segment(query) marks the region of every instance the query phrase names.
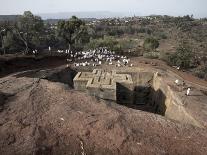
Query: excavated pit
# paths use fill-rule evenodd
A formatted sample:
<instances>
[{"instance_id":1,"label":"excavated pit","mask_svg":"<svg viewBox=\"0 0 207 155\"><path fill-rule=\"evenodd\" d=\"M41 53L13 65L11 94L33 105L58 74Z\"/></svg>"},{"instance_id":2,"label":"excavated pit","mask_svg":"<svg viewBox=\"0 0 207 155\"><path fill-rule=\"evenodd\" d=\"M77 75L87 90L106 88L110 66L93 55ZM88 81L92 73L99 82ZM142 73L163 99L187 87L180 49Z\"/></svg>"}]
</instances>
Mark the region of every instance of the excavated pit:
<instances>
[{"instance_id":1,"label":"excavated pit","mask_svg":"<svg viewBox=\"0 0 207 155\"><path fill-rule=\"evenodd\" d=\"M127 96L119 95L119 93L116 94L118 94L117 99L117 103L120 104L124 105L131 108L144 111L153 113L165 116L166 108L165 101L166 103L166 95L164 91L159 88L157 90L154 88L154 84L156 81L156 77L155 79L154 73L150 72L144 72L132 73L128 72L132 77L133 82L134 84L134 88L132 92L131 92L133 95L133 100L132 104L125 104L128 103L123 100L127 99ZM119 85L117 86L121 88L117 90L127 89Z\"/></svg>"},{"instance_id":2,"label":"excavated pit","mask_svg":"<svg viewBox=\"0 0 207 155\"><path fill-rule=\"evenodd\" d=\"M154 74L149 72L150 73L144 72L140 72L142 73L127 73L130 74L132 77L132 81L133 79L134 86L132 91L128 89L122 85L118 83L117 86L117 98L116 103L120 104L133 109L140 110L165 116L166 108L165 101L166 103L166 96L164 92L161 89L155 90L153 86L153 82ZM127 100L131 99L130 98L127 94L132 94L132 100L133 100L130 105L127 101ZM121 93L122 91L125 93ZM127 93L124 92L129 92Z\"/></svg>"},{"instance_id":3,"label":"excavated pit","mask_svg":"<svg viewBox=\"0 0 207 155\"><path fill-rule=\"evenodd\" d=\"M161 90L155 91L151 85L145 85L147 86L142 85L144 86L136 86L133 91L133 103L131 104L127 104L127 102L124 102L127 100L128 96L119 95L118 94L116 103L119 104L124 105L124 106L138 110L140 110L165 116L166 107L165 103L166 97L164 93ZM126 89L119 85L118 87L122 89ZM155 98L158 97L160 98Z\"/></svg>"}]
</instances>

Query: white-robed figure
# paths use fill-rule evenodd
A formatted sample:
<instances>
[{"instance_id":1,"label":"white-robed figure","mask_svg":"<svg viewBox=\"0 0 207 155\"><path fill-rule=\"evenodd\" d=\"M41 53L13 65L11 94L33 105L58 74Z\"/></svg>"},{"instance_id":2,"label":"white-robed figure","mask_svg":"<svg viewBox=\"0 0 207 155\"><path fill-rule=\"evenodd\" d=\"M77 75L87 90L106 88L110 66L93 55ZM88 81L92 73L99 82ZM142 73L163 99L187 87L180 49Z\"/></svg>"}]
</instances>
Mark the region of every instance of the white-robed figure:
<instances>
[{"instance_id":1,"label":"white-robed figure","mask_svg":"<svg viewBox=\"0 0 207 155\"><path fill-rule=\"evenodd\" d=\"M188 97L190 94L191 88L188 88L186 94Z\"/></svg>"},{"instance_id":2,"label":"white-robed figure","mask_svg":"<svg viewBox=\"0 0 207 155\"><path fill-rule=\"evenodd\" d=\"M50 53L51 50L51 47L49 45L48 49Z\"/></svg>"},{"instance_id":3,"label":"white-robed figure","mask_svg":"<svg viewBox=\"0 0 207 155\"><path fill-rule=\"evenodd\" d=\"M177 78L175 81L176 85L179 85L179 80Z\"/></svg>"}]
</instances>

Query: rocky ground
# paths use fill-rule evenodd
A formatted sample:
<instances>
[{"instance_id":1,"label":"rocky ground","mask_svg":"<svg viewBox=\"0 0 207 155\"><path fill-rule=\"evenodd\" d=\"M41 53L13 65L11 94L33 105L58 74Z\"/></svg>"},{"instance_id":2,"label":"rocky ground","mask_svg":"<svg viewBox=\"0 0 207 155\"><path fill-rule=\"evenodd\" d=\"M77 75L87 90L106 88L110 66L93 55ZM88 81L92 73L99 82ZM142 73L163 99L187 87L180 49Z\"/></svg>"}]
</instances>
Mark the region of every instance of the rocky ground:
<instances>
[{"instance_id":1,"label":"rocky ground","mask_svg":"<svg viewBox=\"0 0 207 155\"><path fill-rule=\"evenodd\" d=\"M2 78L0 78L0 154L6 155L22 154L42 154L95 155L103 155L112 154L123 155L152 154L206 154L207 150L207 130L188 125L178 123L158 115L128 108L117 104L107 104L92 97L88 96L84 93L78 92L73 90L73 84L72 80L76 73L76 71L69 68L62 67L49 69L45 69L45 65L39 67L35 67L28 71L20 71L25 69L16 70L16 73L8 72L1 72ZM62 60L57 62L51 62L54 66L62 64ZM3 67L9 67L12 64L7 65Z\"/></svg>"}]
</instances>

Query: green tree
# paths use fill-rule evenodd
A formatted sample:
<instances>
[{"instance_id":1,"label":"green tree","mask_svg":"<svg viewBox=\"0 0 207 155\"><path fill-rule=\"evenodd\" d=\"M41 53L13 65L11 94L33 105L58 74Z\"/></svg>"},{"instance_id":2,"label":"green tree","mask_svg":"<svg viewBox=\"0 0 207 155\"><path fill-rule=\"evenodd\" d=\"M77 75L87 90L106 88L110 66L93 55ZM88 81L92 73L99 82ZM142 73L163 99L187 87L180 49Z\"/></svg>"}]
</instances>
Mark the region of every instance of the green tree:
<instances>
[{"instance_id":1,"label":"green tree","mask_svg":"<svg viewBox=\"0 0 207 155\"><path fill-rule=\"evenodd\" d=\"M3 44L4 50L10 52L15 52L19 50L22 50L23 45L14 33L14 29L13 31L12 27L7 27L5 34L3 37L3 42L2 40Z\"/></svg>"},{"instance_id":2,"label":"green tree","mask_svg":"<svg viewBox=\"0 0 207 155\"><path fill-rule=\"evenodd\" d=\"M4 21L6 22L0 22L0 44L1 50L0 51L3 51L3 54L6 54L6 51L5 46L4 39L7 34L7 33L10 29L10 27L14 24L8 21Z\"/></svg>"},{"instance_id":3,"label":"green tree","mask_svg":"<svg viewBox=\"0 0 207 155\"><path fill-rule=\"evenodd\" d=\"M159 47L159 41L157 39L150 37L151 38L146 38L144 41L144 48L148 50L154 50Z\"/></svg>"},{"instance_id":4,"label":"green tree","mask_svg":"<svg viewBox=\"0 0 207 155\"><path fill-rule=\"evenodd\" d=\"M120 50L121 46L119 45L117 40L113 37L108 36L104 36L104 38L96 39L91 39L88 45L88 48L92 48L92 49L100 47L106 47L111 50L116 51Z\"/></svg>"},{"instance_id":5,"label":"green tree","mask_svg":"<svg viewBox=\"0 0 207 155\"><path fill-rule=\"evenodd\" d=\"M187 45L183 43L177 48L177 51L173 54L169 56L169 61L171 65L174 65L179 66L183 68L187 68L186 69L193 66L194 62L194 55L191 48Z\"/></svg>"},{"instance_id":6,"label":"green tree","mask_svg":"<svg viewBox=\"0 0 207 155\"><path fill-rule=\"evenodd\" d=\"M7 49L11 48L11 47L15 42L14 41L14 37L12 32L10 31L6 32L8 33L3 37L4 48L8 48Z\"/></svg>"},{"instance_id":7,"label":"green tree","mask_svg":"<svg viewBox=\"0 0 207 155\"><path fill-rule=\"evenodd\" d=\"M87 30L87 29L84 22L76 17L75 16L71 16L73 17L67 21L65 21L63 20L58 22L57 31L57 36L65 41L68 45L69 50L71 49L71 45L79 42L79 43L83 41L83 43L85 38L88 35ZM89 41L89 38L88 39Z\"/></svg>"},{"instance_id":8,"label":"green tree","mask_svg":"<svg viewBox=\"0 0 207 155\"><path fill-rule=\"evenodd\" d=\"M42 19L40 18L42 17L35 16L29 11L25 11L23 15L19 18L15 29L14 28L14 32L17 36L23 43L25 47L25 53L28 53L28 50L31 48L38 48L39 42L40 44L42 37L43 32L44 34L44 24Z\"/></svg>"}]
</instances>

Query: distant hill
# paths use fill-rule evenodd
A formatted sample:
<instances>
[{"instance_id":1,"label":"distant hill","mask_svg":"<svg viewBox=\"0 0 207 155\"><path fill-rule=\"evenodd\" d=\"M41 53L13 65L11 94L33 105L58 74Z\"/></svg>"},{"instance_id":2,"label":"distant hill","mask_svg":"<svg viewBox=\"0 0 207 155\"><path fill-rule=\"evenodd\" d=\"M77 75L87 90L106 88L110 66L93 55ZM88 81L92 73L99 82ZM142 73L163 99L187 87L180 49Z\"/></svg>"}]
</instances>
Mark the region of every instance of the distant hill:
<instances>
[{"instance_id":1,"label":"distant hill","mask_svg":"<svg viewBox=\"0 0 207 155\"><path fill-rule=\"evenodd\" d=\"M16 21L17 19L20 15L0 15L0 22L7 21Z\"/></svg>"},{"instance_id":2,"label":"distant hill","mask_svg":"<svg viewBox=\"0 0 207 155\"><path fill-rule=\"evenodd\" d=\"M20 15L0 15L0 22L3 22L8 21L13 22L17 21L18 17L22 16ZM68 18L55 18L55 15L53 19L53 15L49 15L51 16L48 16L48 18L43 18L44 22L47 23L52 24L56 24L59 20L63 19L67 19L71 17L72 16L68 16ZM83 20L88 21L92 21L96 19L94 18L80 18ZM38 16L40 16L39 14ZM50 17L52 18L49 18Z\"/></svg>"},{"instance_id":3,"label":"distant hill","mask_svg":"<svg viewBox=\"0 0 207 155\"><path fill-rule=\"evenodd\" d=\"M65 19L45 19L44 22L50 24L54 24L58 23L59 20L67 20ZM81 20L89 22L92 21L96 20L96 18L80 18ZM68 18L67 17L67 19L68 19Z\"/></svg>"},{"instance_id":4,"label":"distant hill","mask_svg":"<svg viewBox=\"0 0 207 155\"><path fill-rule=\"evenodd\" d=\"M122 18L123 17L127 17L134 16L134 14L125 12L118 12L100 11L95 11L93 12L67 12L53 13L49 13L35 14L37 15L41 17L42 17L42 19L49 23L56 23L58 20L63 19L68 19L74 15L77 16L77 17L87 21L91 21L95 19L99 19L108 18L118 17ZM0 22L5 21L16 21L17 19L20 15L0 15ZM137 13L136 15L138 15Z\"/></svg>"},{"instance_id":5,"label":"distant hill","mask_svg":"<svg viewBox=\"0 0 207 155\"><path fill-rule=\"evenodd\" d=\"M49 13L37 14L40 16L44 19L67 19L74 15L78 17L79 18L94 18L98 19L105 18L122 17L129 16L133 16L134 14L122 12L116 12L100 11L95 11L93 12L67 12L53 13Z\"/></svg>"}]
</instances>

